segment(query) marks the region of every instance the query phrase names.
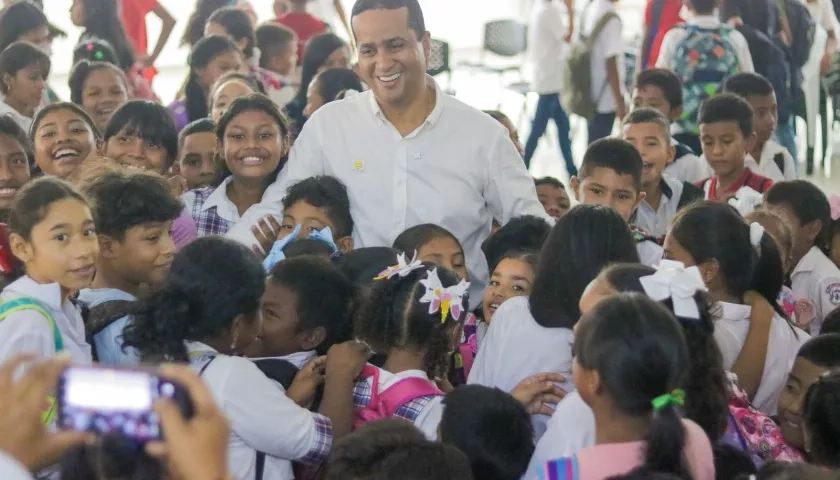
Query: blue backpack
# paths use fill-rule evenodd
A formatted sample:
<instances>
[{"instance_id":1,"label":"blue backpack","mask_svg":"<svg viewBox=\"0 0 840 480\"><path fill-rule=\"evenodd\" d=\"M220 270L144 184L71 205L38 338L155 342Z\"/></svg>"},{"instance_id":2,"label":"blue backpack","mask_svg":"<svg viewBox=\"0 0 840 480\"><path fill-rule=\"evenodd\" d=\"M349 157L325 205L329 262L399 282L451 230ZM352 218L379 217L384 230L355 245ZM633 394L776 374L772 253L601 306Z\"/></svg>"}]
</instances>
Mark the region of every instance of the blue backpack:
<instances>
[{"instance_id":1,"label":"blue backpack","mask_svg":"<svg viewBox=\"0 0 840 480\"><path fill-rule=\"evenodd\" d=\"M672 69L682 82L684 91L683 114L677 123L687 132L698 134L697 116L701 105L704 100L720 92L726 79L740 72L738 55L728 37L733 30L732 26L722 25L716 29L702 29L694 25L681 24L673 27L687 31L685 37L676 47Z\"/></svg>"}]
</instances>

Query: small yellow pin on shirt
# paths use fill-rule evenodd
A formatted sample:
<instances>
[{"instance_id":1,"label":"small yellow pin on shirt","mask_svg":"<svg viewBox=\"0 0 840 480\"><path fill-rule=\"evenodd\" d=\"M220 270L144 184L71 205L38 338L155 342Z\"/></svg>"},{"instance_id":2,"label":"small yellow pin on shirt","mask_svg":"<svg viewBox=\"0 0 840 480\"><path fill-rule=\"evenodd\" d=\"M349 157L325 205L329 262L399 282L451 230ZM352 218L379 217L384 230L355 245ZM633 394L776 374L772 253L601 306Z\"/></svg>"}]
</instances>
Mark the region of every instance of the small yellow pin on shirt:
<instances>
[{"instance_id":1,"label":"small yellow pin on shirt","mask_svg":"<svg viewBox=\"0 0 840 480\"><path fill-rule=\"evenodd\" d=\"M364 170L365 165L363 160L357 160L353 162L353 170L356 171L360 172Z\"/></svg>"}]
</instances>

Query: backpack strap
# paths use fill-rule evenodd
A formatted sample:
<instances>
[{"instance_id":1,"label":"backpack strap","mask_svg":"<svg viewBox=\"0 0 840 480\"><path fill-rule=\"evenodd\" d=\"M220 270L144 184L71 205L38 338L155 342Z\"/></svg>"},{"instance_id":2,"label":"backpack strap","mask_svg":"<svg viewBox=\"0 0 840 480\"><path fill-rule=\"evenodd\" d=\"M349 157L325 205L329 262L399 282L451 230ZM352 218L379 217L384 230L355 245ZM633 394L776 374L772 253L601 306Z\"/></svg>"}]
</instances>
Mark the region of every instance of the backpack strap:
<instances>
[{"instance_id":1,"label":"backpack strap","mask_svg":"<svg viewBox=\"0 0 840 480\"><path fill-rule=\"evenodd\" d=\"M698 200L703 200L704 196L703 190L690 182L683 182L683 189L677 205L677 211L681 210L684 207Z\"/></svg>"},{"instance_id":2,"label":"backpack strap","mask_svg":"<svg viewBox=\"0 0 840 480\"><path fill-rule=\"evenodd\" d=\"M433 383L426 379L415 377L408 377L400 380L379 394L379 401L388 417L392 417L400 408L418 398L425 396L444 396L443 392Z\"/></svg>"},{"instance_id":3,"label":"backpack strap","mask_svg":"<svg viewBox=\"0 0 840 480\"><path fill-rule=\"evenodd\" d=\"M136 301L124 300L111 300L100 303L95 306L86 308L88 315L84 316L85 322L86 330L91 337L96 335L119 319L128 315Z\"/></svg>"},{"instance_id":4,"label":"backpack strap","mask_svg":"<svg viewBox=\"0 0 840 480\"><path fill-rule=\"evenodd\" d=\"M784 176L785 172L785 161L783 153L779 152L779 153L775 154L773 158L773 160L776 165L779 169L783 176Z\"/></svg>"},{"instance_id":5,"label":"backpack strap","mask_svg":"<svg viewBox=\"0 0 840 480\"><path fill-rule=\"evenodd\" d=\"M537 473L537 480L576 480L580 479L579 464L577 456L573 456L550 461L544 464Z\"/></svg>"},{"instance_id":6,"label":"backpack strap","mask_svg":"<svg viewBox=\"0 0 840 480\"><path fill-rule=\"evenodd\" d=\"M288 390L299 370L296 366L287 360L276 358L265 358L263 359L254 360L254 363L260 370L264 374L269 378L281 384L284 389Z\"/></svg>"},{"instance_id":7,"label":"backpack strap","mask_svg":"<svg viewBox=\"0 0 840 480\"><path fill-rule=\"evenodd\" d=\"M677 143L675 146L675 162L684 157L688 155L697 155L692 148L682 143Z\"/></svg>"},{"instance_id":8,"label":"backpack strap","mask_svg":"<svg viewBox=\"0 0 840 480\"><path fill-rule=\"evenodd\" d=\"M20 297L0 303L0 322L12 314L21 311L30 310L34 310L42 314L47 320L52 331L55 351L57 353L64 350L63 338L52 315L47 307L39 301L29 297Z\"/></svg>"},{"instance_id":9,"label":"backpack strap","mask_svg":"<svg viewBox=\"0 0 840 480\"><path fill-rule=\"evenodd\" d=\"M609 22L614 19L621 19L615 11L610 11L601 16L601 17L596 23L588 36L584 37L584 42L590 52L598 38Z\"/></svg>"}]
</instances>

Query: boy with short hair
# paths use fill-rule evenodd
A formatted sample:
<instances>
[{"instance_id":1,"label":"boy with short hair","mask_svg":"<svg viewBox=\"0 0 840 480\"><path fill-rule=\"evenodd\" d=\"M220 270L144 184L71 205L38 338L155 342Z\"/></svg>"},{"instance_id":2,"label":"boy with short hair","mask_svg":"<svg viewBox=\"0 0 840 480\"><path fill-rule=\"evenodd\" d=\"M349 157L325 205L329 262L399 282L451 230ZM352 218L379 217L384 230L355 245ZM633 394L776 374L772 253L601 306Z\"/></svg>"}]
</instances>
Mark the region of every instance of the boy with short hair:
<instances>
[{"instance_id":1,"label":"boy with short hair","mask_svg":"<svg viewBox=\"0 0 840 480\"><path fill-rule=\"evenodd\" d=\"M354 224L350 212L350 203L346 186L334 176L319 175L302 180L290 187L282 201L284 213L277 239L284 238L300 226L299 238L306 238L313 232L323 230L329 226L336 248L342 252L347 252L353 249L354 242L352 237Z\"/></svg>"},{"instance_id":2,"label":"boy with short hair","mask_svg":"<svg viewBox=\"0 0 840 480\"><path fill-rule=\"evenodd\" d=\"M172 174L182 176L186 181L188 190L212 186L217 176L215 158L217 140L215 132L216 123L207 117L190 123L179 133L178 142L179 159L172 165Z\"/></svg>"},{"instance_id":3,"label":"boy with short hair","mask_svg":"<svg viewBox=\"0 0 840 480\"><path fill-rule=\"evenodd\" d=\"M309 0L290 0L287 4L289 9L277 17L275 22L285 26L293 31L297 37L297 53L298 65L302 61L306 43L313 36L323 33L327 31L327 26L325 22L313 15L307 12L306 7Z\"/></svg>"},{"instance_id":4,"label":"boy with short hair","mask_svg":"<svg viewBox=\"0 0 840 480\"><path fill-rule=\"evenodd\" d=\"M675 159L665 168L665 173L679 181L694 183L700 182L709 176L709 168L705 161L697 155L699 151L677 141L671 134L676 128L676 123L681 117L683 110L683 90L681 81L672 71L658 68L651 68L638 73L636 83L632 96L632 109L641 108L652 108L660 111L670 122L669 136L671 137L671 143L675 148Z\"/></svg>"},{"instance_id":5,"label":"boy with short hair","mask_svg":"<svg viewBox=\"0 0 840 480\"><path fill-rule=\"evenodd\" d=\"M256 43L257 47L260 51L260 67L277 77L283 86L279 91L272 94L272 99L280 105L284 105L290 101L296 93L296 89L291 84L291 78L294 73L298 63L297 42L297 36L294 31L282 25L272 22L268 22L259 26L255 31Z\"/></svg>"},{"instance_id":6,"label":"boy with short hair","mask_svg":"<svg viewBox=\"0 0 840 480\"><path fill-rule=\"evenodd\" d=\"M783 438L788 445L802 452L805 448L804 433L802 429L802 410L803 400L810 386L817 382L823 375L840 366L840 334L828 334L814 337L807 341L800 349L795 359L786 384L779 395L778 406L778 420Z\"/></svg>"},{"instance_id":7,"label":"boy with short hair","mask_svg":"<svg viewBox=\"0 0 840 480\"><path fill-rule=\"evenodd\" d=\"M94 350L94 358L104 364L137 364L140 356L134 350L122 352L122 331L130 319L126 314L131 304L150 289L154 290L165 281L177 250L170 233L174 219L178 217L183 209L182 203L171 195L169 185L164 178L156 174L146 172L114 170L102 173L85 185L83 190L91 205L100 245L100 254L96 263L97 270L91 287L80 291L79 302L84 306L87 335Z\"/></svg>"},{"instance_id":8,"label":"boy with short hair","mask_svg":"<svg viewBox=\"0 0 840 480\"><path fill-rule=\"evenodd\" d=\"M698 184L704 191L704 199L726 201L741 193L746 196L764 193L774 183L770 179L753 172L746 164L746 158L753 147L756 137L753 127L753 112L749 103L735 95L724 93L713 96L703 102L698 116L698 120L704 156L714 173L711 177ZM744 187L751 189L754 193L740 192Z\"/></svg>"},{"instance_id":9,"label":"boy with short hair","mask_svg":"<svg viewBox=\"0 0 840 480\"><path fill-rule=\"evenodd\" d=\"M657 237L665 235L670 224L679 209L692 202L703 198L703 191L690 183L677 180L665 173L667 165L671 164L676 150L671 144L668 119L659 111L651 108L639 108L632 111L624 120L621 131L621 137L634 145L641 155L643 163L642 189L646 195L630 218L632 222Z\"/></svg>"},{"instance_id":10,"label":"boy with short hair","mask_svg":"<svg viewBox=\"0 0 840 480\"><path fill-rule=\"evenodd\" d=\"M758 172L774 181L792 180L796 178L796 172L793 158L785 147L773 140L772 136L776 129L778 115L776 97L772 84L763 76L753 73L741 73L728 79L724 86L724 92L735 94L750 103L754 113L754 128L756 135L756 141L748 156L747 163Z\"/></svg>"},{"instance_id":11,"label":"boy with short hair","mask_svg":"<svg viewBox=\"0 0 840 480\"><path fill-rule=\"evenodd\" d=\"M577 201L583 204L603 205L613 209L629 224L631 216L646 195L642 190L643 162L640 154L633 145L622 139L606 138L597 141L590 145L585 154L579 172L579 176L570 178L571 189ZM641 261L644 265L657 265L662 258L663 250L654 236L638 227L631 225Z\"/></svg>"},{"instance_id":12,"label":"boy with short hair","mask_svg":"<svg viewBox=\"0 0 840 480\"><path fill-rule=\"evenodd\" d=\"M535 179L535 185L538 198L545 210L552 218L557 219L563 216L570 208L570 200L568 195L562 182L553 177L547 176Z\"/></svg>"},{"instance_id":13,"label":"boy with short hair","mask_svg":"<svg viewBox=\"0 0 840 480\"><path fill-rule=\"evenodd\" d=\"M677 25L668 32L663 39L655 67L671 70L681 79L684 91L684 111L679 121L680 132L675 132L675 138L696 150L700 150L696 118L697 112L703 100L710 95L720 91L726 78L737 73L754 71L751 53L746 40L742 34L729 25L722 24L716 13L718 0L687 0L686 7L693 16L686 24Z\"/></svg>"}]
</instances>

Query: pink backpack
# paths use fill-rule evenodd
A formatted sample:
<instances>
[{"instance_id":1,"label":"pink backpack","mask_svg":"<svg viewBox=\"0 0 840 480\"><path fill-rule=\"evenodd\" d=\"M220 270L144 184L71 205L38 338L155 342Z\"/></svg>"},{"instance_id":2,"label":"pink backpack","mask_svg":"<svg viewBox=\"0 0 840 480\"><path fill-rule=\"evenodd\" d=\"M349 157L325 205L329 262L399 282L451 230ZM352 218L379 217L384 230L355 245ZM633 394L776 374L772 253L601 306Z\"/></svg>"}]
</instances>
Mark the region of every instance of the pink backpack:
<instances>
[{"instance_id":1,"label":"pink backpack","mask_svg":"<svg viewBox=\"0 0 840 480\"><path fill-rule=\"evenodd\" d=\"M366 382L366 378L372 378L372 384L369 403L360 406L356 401L355 416L352 428L356 429L368 422L386 418L397 417L412 421L418 416L419 410L409 409L405 412L399 412L400 409L418 398L426 396L443 396L443 392L433 383L426 379L414 377L405 378L392 385L383 392L379 393L379 368L368 365L363 370L357 382Z\"/></svg>"}]
</instances>

